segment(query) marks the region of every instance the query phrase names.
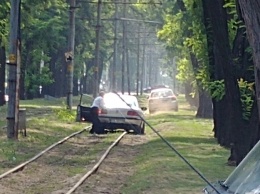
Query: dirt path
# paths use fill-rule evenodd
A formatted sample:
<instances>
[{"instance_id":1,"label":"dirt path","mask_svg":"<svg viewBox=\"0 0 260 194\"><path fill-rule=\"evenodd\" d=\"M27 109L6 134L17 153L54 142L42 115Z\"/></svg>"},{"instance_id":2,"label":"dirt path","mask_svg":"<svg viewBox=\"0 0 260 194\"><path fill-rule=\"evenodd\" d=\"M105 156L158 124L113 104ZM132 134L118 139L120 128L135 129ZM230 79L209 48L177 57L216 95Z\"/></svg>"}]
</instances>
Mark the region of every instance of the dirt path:
<instances>
[{"instance_id":1,"label":"dirt path","mask_svg":"<svg viewBox=\"0 0 260 194\"><path fill-rule=\"evenodd\" d=\"M135 163L134 158L139 154L139 150L136 147L137 145L145 143L147 141L146 136L127 135L118 145L115 149L113 149L111 153L100 167L96 174L92 175L89 180L86 181L75 193L81 194L79 193L99 194L103 193L108 194L120 194L122 186L128 184L127 179L136 171L134 167Z\"/></svg>"},{"instance_id":2,"label":"dirt path","mask_svg":"<svg viewBox=\"0 0 260 194\"><path fill-rule=\"evenodd\" d=\"M22 171L11 175L1 180L0 181L0 194L33 194L45 194L49 193L54 194L60 194L65 193L80 180L81 177L91 169L100 158L108 146L102 143L104 136L98 137L91 137L87 134L83 134L78 138L71 140L69 144L59 146L52 151L50 155L43 156L35 162L32 163ZM127 135L116 147L100 167L97 172L82 184L80 188L75 191L75 193L85 193L94 194L107 193L115 194L119 193L122 186L127 183L128 178L135 172L134 165L134 158L139 152L136 146L147 141L146 136L131 135ZM92 149L95 144L95 150Z\"/></svg>"}]
</instances>

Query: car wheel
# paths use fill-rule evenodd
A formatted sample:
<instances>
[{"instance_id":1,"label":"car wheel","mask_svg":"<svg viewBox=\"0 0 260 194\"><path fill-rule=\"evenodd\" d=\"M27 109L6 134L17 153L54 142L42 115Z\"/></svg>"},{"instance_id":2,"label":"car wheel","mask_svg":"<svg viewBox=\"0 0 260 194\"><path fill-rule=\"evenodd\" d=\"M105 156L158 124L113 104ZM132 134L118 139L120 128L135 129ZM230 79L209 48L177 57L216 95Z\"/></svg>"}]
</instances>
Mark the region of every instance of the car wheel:
<instances>
[{"instance_id":1,"label":"car wheel","mask_svg":"<svg viewBox=\"0 0 260 194\"><path fill-rule=\"evenodd\" d=\"M142 126L135 126L133 130L134 130L134 133L140 135L144 134L145 127L144 123L142 124L140 125Z\"/></svg>"}]
</instances>

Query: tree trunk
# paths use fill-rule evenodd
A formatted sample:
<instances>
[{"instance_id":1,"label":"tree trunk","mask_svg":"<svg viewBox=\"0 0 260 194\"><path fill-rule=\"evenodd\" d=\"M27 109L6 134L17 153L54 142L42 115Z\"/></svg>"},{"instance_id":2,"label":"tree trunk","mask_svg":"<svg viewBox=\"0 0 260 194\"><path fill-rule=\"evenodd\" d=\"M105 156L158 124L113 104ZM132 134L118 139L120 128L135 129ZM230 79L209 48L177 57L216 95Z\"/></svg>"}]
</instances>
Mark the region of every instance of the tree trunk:
<instances>
[{"instance_id":1,"label":"tree trunk","mask_svg":"<svg viewBox=\"0 0 260 194\"><path fill-rule=\"evenodd\" d=\"M260 123L258 117L259 112L257 106L257 101L255 98L253 105L250 119L248 125L248 130L249 128L248 134L249 138L248 145L248 151L259 141L260 137Z\"/></svg>"},{"instance_id":2,"label":"tree trunk","mask_svg":"<svg viewBox=\"0 0 260 194\"><path fill-rule=\"evenodd\" d=\"M223 8L224 4L224 0L216 0L210 2L208 1L204 1L205 8L207 9L210 22L211 26L213 40L212 45L214 68L214 79L219 80L224 79L225 87L225 94L223 98L219 101L214 100L214 108L216 108L214 115L214 124L216 124L214 127L216 134L217 138L220 138L219 141L221 143L228 146L234 143L234 151L237 158L237 162L246 155L247 151L244 146L246 134L244 129L242 115L242 108L240 98L240 93L235 75L234 74L233 64L230 46L229 45L228 31L227 20L227 14L225 9ZM221 142L223 138L224 142Z\"/></svg>"},{"instance_id":3,"label":"tree trunk","mask_svg":"<svg viewBox=\"0 0 260 194\"><path fill-rule=\"evenodd\" d=\"M240 6L242 15L245 23L246 28L246 32L250 45L253 50L253 56L255 80L255 86L257 103L256 103L258 108L257 109L253 106L252 116L250 122L249 128L251 129L251 134L248 135L251 137L250 148L259 140L259 135L260 131L259 127L260 111L260 53L259 55L260 47L260 11L259 13L260 7L260 3L258 0L244 1L240 0L238 1ZM256 119L256 115L258 115L257 117Z\"/></svg>"},{"instance_id":4,"label":"tree trunk","mask_svg":"<svg viewBox=\"0 0 260 194\"><path fill-rule=\"evenodd\" d=\"M212 118L213 116L212 104L212 100L208 92L203 89L201 82L199 79L196 79L198 90L198 102L196 107L198 108L196 116L198 118ZM199 63L196 57L193 53L190 53L192 66L194 71L195 75L198 73L199 65Z\"/></svg>"},{"instance_id":5,"label":"tree trunk","mask_svg":"<svg viewBox=\"0 0 260 194\"><path fill-rule=\"evenodd\" d=\"M59 49L61 50L57 53L53 53L51 56L50 63L49 61L50 67L50 71L51 71L53 75L54 83L51 84L47 86L43 86L42 95L50 95L56 97L62 97L66 96L67 89L66 74L66 68L65 61L64 57L65 49Z\"/></svg>"},{"instance_id":6,"label":"tree trunk","mask_svg":"<svg viewBox=\"0 0 260 194\"><path fill-rule=\"evenodd\" d=\"M84 82L85 86L84 93L88 93L89 94L93 93L93 87L94 81L93 83L94 77L93 73L92 75L91 73L91 69L95 68L94 67L94 60L91 60L86 63L85 79L85 84Z\"/></svg>"},{"instance_id":7,"label":"tree trunk","mask_svg":"<svg viewBox=\"0 0 260 194\"><path fill-rule=\"evenodd\" d=\"M260 4L259 0L251 0L249 1L239 0L239 2L242 13L245 23L249 42L253 50L253 59L255 67L255 76L256 92L256 96L257 100L258 110L260 110L260 52L260 11L259 13L260 8ZM258 115L259 113L260 111L258 111ZM260 116L259 114L259 118L260 120Z\"/></svg>"},{"instance_id":8,"label":"tree trunk","mask_svg":"<svg viewBox=\"0 0 260 194\"><path fill-rule=\"evenodd\" d=\"M73 96L78 96L79 94L79 89L78 78L77 77L73 77Z\"/></svg>"},{"instance_id":9,"label":"tree trunk","mask_svg":"<svg viewBox=\"0 0 260 194\"><path fill-rule=\"evenodd\" d=\"M238 2L236 3L238 19L237 17L238 24L235 38L233 42L233 45L232 52L235 64L236 70L235 68L237 79L243 78L243 80L250 82L248 83L252 83L255 81L253 69L254 65L252 57L252 53L247 51L247 50L250 46L247 38L245 24L244 25L244 19L243 19L239 3Z\"/></svg>"},{"instance_id":10,"label":"tree trunk","mask_svg":"<svg viewBox=\"0 0 260 194\"><path fill-rule=\"evenodd\" d=\"M199 95L199 105L196 116L198 118L213 118L213 108L212 99L209 94L208 92L201 88L200 87L198 91Z\"/></svg>"},{"instance_id":11,"label":"tree trunk","mask_svg":"<svg viewBox=\"0 0 260 194\"><path fill-rule=\"evenodd\" d=\"M190 94L193 92L192 88L192 84L187 81L188 82L184 83L184 88L185 98L186 100L189 104L191 106L197 107L198 104L196 98L195 98Z\"/></svg>"},{"instance_id":12,"label":"tree trunk","mask_svg":"<svg viewBox=\"0 0 260 194\"><path fill-rule=\"evenodd\" d=\"M5 103L5 65L6 61L5 48L4 46L0 46L0 102L0 106L3 106ZM1 39L0 41L0 45L1 45Z\"/></svg>"}]
</instances>

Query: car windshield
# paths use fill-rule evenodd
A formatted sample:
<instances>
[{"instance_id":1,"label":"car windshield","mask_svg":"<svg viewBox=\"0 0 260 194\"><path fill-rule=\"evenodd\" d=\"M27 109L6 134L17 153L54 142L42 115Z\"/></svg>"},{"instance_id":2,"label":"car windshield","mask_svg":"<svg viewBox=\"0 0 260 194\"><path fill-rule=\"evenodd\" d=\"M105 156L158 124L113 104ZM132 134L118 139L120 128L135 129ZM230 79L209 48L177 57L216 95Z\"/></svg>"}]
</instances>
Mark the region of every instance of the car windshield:
<instances>
[{"instance_id":1,"label":"car windshield","mask_svg":"<svg viewBox=\"0 0 260 194\"><path fill-rule=\"evenodd\" d=\"M224 184L228 186L228 191L235 193L255 194L260 193L260 144L260 140L256 145L249 153L245 158L238 166L230 175L226 180Z\"/></svg>"},{"instance_id":2,"label":"car windshield","mask_svg":"<svg viewBox=\"0 0 260 194\"><path fill-rule=\"evenodd\" d=\"M132 108L138 108L139 106L137 99L134 96L120 95L120 98L117 94L111 93L107 93L109 94L105 94L104 99L105 106L108 108L129 108L129 105Z\"/></svg>"}]
</instances>

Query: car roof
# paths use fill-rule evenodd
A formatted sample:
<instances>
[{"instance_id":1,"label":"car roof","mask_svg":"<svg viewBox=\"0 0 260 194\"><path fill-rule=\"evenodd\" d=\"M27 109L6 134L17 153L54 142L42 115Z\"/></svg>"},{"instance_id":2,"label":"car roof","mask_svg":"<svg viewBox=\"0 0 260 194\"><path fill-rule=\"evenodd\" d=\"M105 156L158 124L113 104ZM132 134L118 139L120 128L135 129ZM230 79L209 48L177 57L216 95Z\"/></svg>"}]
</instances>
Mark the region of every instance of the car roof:
<instances>
[{"instance_id":1,"label":"car roof","mask_svg":"<svg viewBox=\"0 0 260 194\"><path fill-rule=\"evenodd\" d=\"M172 89L168 88L158 88L160 89L155 89L151 90L151 93L154 92L167 91L172 91Z\"/></svg>"},{"instance_id":2,"label":"car roof","mask_svg":"<svg viewBox=\"0 0 260 194\"><path fill-rule=\"evenodd\" d=\"M138 101L136 97L135 96L119 94L111 93L106 93L104 96L105 104L109 107L127 107L129 106L125 103L128 103L130 104L134 107L139 107Z\"/></svg>"}]
</instances>

